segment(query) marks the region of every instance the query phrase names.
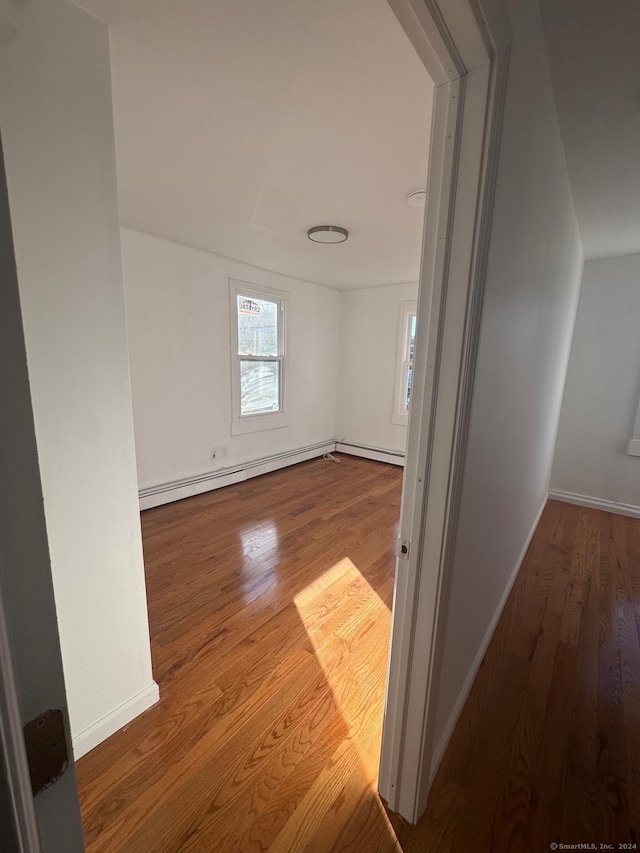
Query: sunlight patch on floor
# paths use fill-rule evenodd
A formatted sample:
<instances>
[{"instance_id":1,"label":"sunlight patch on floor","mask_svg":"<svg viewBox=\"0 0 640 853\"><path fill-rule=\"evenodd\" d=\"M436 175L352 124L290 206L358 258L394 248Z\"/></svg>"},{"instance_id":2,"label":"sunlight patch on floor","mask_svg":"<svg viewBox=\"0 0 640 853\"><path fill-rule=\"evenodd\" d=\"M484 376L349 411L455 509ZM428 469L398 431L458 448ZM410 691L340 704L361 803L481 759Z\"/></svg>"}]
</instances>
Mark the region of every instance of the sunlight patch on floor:
<instances>
[{"instance_id":1,"label":"sunlight patch on floor","mask_svg":"<svg viewBox=\"0 0 640 853\"><path fill-rule=\"evenodd\" d=\"M299 836L311 844L321 839L323 849L378 850L388 853L401 853L401 848L377 791L381 736L391 616L388 605L349 557L344 557L293 597L311 645L347 730L346 735L292 817L288 839ZM313 817L329 813L332 819L320 827ZM284 849L276 846L276 853L284 853ZM318 835L312 834L318 825Z\"/></svg>"},{"instance_id":2,"label":"sunlight patch on floor","mask_svg":"<svg viewBox=\"0 0 640 853\"><path fill-rule=\"evenodd\" d=\"M348 557L336 563L298 593L294 598L294 602L299 611L315 600L318 596L347 573L360 574L357 568Z\"/></svg>"},{"instance_id":3,"label":"sunlight patch on floor","mask_svg":"<svg viewBox=\"0 0 640 853\"><path fill-rule=\"evenodd\" d=\"M294 602L299 610L307 606L309 602L314 600L343 576L349 573L354 579L359 578L378 599L381 605L388 609L388 607L358 568L349 557L344 557L323 573L310 584L301 590L294 598Z\"/></svg>"},{"instance_id":4,"label":"sunlight patch on floor","mask_svg":"<svg viewBox=\"0 0 640 853\"><path fill-rule=\"evenodd\" d=\"M389 608L351 560L346 556L321 575L294 597L294 603L308 636L316 658L321 666L345 722L353 734L352 745L357 751L363 771L370 781L369 787L376 789L379 754L379 736L382 716L390 624Z\"/></svg>"}]
</instances>

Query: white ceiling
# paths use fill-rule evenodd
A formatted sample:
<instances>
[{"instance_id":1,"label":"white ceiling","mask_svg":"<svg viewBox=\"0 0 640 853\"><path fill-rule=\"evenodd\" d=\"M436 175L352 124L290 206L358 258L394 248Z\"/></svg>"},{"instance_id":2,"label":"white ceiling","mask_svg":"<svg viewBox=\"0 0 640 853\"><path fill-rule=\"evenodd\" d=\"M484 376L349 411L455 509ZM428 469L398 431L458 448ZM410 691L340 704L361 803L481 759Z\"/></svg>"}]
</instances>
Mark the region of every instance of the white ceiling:
<instances>
[{"instance_id":1,"label":"white ceiling","mask_svg":"<svg viewBox=\"0 0 640 853\"><path fill-rule=\"evenodd\" d=\"M340 288L417 281L423 210L407 206L408 192L425 187L433 85L385 0L158 0L77 0L79 5L110 23L119 190L122 225L283 273ZM341 225L351 231L348 243L326 246L312 244L306 237L307 228L321 224Z\"/></svg>"},{"instance_id":2,"label":"white ceiling","mask_svg":"<svg viewBox=\"0 0 640 853\"><path fill-rule=\"evenodd\" d=\"M586 256L590 258L640 252L640 2L632 0L541 0L542 13L570 180Z\"/></svg>"}]
</instances>

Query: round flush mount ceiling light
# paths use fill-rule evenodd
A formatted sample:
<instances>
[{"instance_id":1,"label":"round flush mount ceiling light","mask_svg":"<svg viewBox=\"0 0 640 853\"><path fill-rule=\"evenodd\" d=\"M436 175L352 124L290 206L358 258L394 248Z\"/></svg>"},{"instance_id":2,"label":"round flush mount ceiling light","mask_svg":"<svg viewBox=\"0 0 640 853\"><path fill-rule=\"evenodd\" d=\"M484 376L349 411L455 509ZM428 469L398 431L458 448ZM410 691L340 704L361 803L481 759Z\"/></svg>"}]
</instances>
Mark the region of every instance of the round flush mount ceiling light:
<instances>
[{"instance_id":1,"label":"round flush mount ceiling light","mask_svg":"<svg viewBox=\"0 0 640 853\"><path fill-rule=\"evenodd\" d=\"M338 226L330 225L323 225L310 228L307 232L307 236L311 241L319 243L328 244L341 243L346 241L349 235L346 229Z\"/></svg>"},{"instance_id":2,"label":"round flush mount ceiling light","mask_svg":"<svg viewBox=\"0 0 640 853\"><path fill-rule=\"evenodd\" d=\"M409 206L416 207L424 207L426 198L426 191L422 190L417 190L409 194L407 198L407 202Z\"/></svg>"}]
</instances>

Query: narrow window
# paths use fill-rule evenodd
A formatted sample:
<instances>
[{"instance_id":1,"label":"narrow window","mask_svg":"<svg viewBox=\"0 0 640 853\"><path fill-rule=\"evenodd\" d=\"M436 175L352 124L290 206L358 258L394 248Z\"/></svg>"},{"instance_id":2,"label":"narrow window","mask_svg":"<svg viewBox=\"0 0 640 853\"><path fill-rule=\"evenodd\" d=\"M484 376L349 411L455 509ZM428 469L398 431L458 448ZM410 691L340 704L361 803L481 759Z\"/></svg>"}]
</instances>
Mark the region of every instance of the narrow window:
<instances>
[{"instance_id":1,"label":"narrow window","mask_svg":"<svg viewBox=\"0 0 640 853\"><path fill-rule=\"evenodd\" d=\"M417 305L415 301L401 303L399 330L398 363L398 369L396 381L395 406L392 415L392 422L401 425L407 425L411 398L417 315Z\"/></svg>"},{"instance_id":2,"label":"narrow window","mask_svg":"<svg viewBox=\"0 0 640 853\"><path fill-rule=\"evenodd\" d=\"M232 336L232 383L233 421L232 430L234 434L284 426L284 396L285 355L284 346L285 294L237 281L231 281Z\"/></svg>"}]
</instances>

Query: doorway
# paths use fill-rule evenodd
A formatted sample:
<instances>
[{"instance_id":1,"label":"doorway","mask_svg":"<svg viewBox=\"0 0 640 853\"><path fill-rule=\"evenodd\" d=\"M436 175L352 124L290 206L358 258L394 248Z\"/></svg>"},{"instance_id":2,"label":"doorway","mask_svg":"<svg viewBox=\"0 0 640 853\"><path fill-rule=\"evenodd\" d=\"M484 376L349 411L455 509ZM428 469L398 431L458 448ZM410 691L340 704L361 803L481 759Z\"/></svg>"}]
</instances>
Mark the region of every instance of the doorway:
<instances>
[{"instance_id":1,"label":"doorway","mask_svg":"<svg viewBox=\"0 0 640 853\"><path fill-rule=\"evenodd\" d=\"M330 36L297 22L317 53L332 53L332 72L340 78L342 91L329 85L331 116L322 118L324 100L314 94L312 116L307 115L310 85L303 85L306 76L315 79L320 71L313 63L304 66L297 46L298 77L276 133L277 149L251 192L256 196L251 233L280 246L298 201L293 183L330 186L337 207L347 219L329 219L349 228L348 240L338 245L316 245L306 239L305 226L324 221L303 208L288 253L313 263L305 275L291 267L270 271L237 260L231 263L225 257L232 249L202 252L175 241L142 232L162 230L154 224L126 228L122 234L128 333L140 483L147 519L159 505L189 494L216 492L216 487L242 477L252 481L224 487L251 495L254 474L316 454L318 465L306 463L306 468L326 479L340 480L356 476L354 465L344 457L339 465L320 456L332 446L312 448L318 439L339 440L340 451L356 458L383 457L386 465L401 462L406 442L409 371L411 367L411 327L401 323L406 302L416 302L423 209L409 204L408 196L425 185L432 87L420 62L386 4L369 7L369 16L386 15L381 23L392 28L385 69L376 69L384 35L368 24L369 51L358 60L368 71L364 82L360 68L348 74L354 51L350 15L333 22ZM154 673L163 696L165 649L157 648L167 642L173 650L187 633L196 644L209 637L202 625L181 626L160 585L169 583L157 563L147 577ZM218 630L228 630L217 589L232 580L204 575L214 562L205 549L213 547L203 529L195 546L190 533L171 557L180 567L173 574L173 584L191 576L181 561L193 547L200 552L199 576L186 590L206 590L199 614L215 606ZM124 87L118 61L129 62L126 20L113 25L111 39L116 127L126 140L128 129L118 104ZM282 549L281 529L287 520L265 517L257 500L251 526L236 533L264 543L265 560L272 542ZM255 393L243 401L241 377L250 360L252 369L268 373L272 393ZM404 243L398 247L386 218L398 219L397 227L412 234L412 269L389 272L390 261L399 253L405 265L408 253ZM371 264L370 233L379 230L384 224L388 249L376 255L376 271L363 267L358 259L364 253ZM230 139L243 138L242 129L221 118L214 92L209 94L216 120ZM305 151L304 175L282 176L281 161L298 161L302 147ZM367 219L350 209L344 196L367 200ZM335 371L336 426L325 427L334 406L327 374ZM151 49L136 28L133 43L146 64ZM339 153L330 146L336 110L342 122ZM258 70L262 78L269 75L272 58L263 46ZM389 196L393 184L393 198L382 224L376 219L382 198ZM358 104L357 127L346 126L346 104ZM358 162L351 153L354 146L376 165L375 175L366 174L372 165ZM334 562L350 557L358 570L361 562L349 553L346 537ZM243 36L238 36L231 53L249 59ZM250 167L250 158L243 153L242 167L233 160L226 168L234 174ZM318 148L300 145L299 136L312 137L323 133ZM227 414L230 378L225 366L232 354L232 412ZM138 172L117 149L124 175ZM154 544L147 539L147 572L152 569ZM159 39L154 20L139 24ZM206 514L211 525L217 524L221 508ZM134 192L125 186L124 221L131 221L125 199ZM172 50L176 48L176 25L168 28ZM395 536L394 530L385 547L392 559ZM126 77L129 94L138 86L137 78ZM313 12L327 30L326 10ZM245 22L253 45L257 24ZM243 99L235 93L223 95L234 105ZM281 92L276 103L270 103L268 112L280 111ZM171 656L172 677L182 663ZM156 541L167 544L170 533L159 533ZM223 42L224 17L215 36ZM291 5L271 3L271 13ZM229 75L222 72L209 76L230 81ZM193 26L199 35L204 28L198 18ZM269 153L271 136L260 142ZM348 161L335 176L337 164L347 157ZM254 560L248 571L256 573L260 564ZM224 202L225 186L221 186L218 205ZM304 191L307 208L314 192ZM397 480L401 473L398 466L390 469ZM214 501L231 500L227 491ZM267 93L259 90L266 111ZM393 422L398 414L404 414L404 423ZM288 439L284 429L301 437ZM237 627L227 646L241 633ZM410 121L416 122L415 131L406 129ZM323 564L320 575L333 568ZM262 578L268 585L269 567ZM184 8L179 16L185 29ZM182 513L179 504L170 513ZM264 43L271 35L261 32ZM188 603L180 602L183 615Z\"/></svg>"},{"instance_id":2,"label":"doorway","mask_svg":"<svg viewBox=\"0 0 640 853\"><path fill-rule=\"evenodd\" d=\"M443 183L448 185L450 191L460 171L460 147L465 140L468 128L475 130L480 139L484 138L487 127L485 110L481 109L480 114L476 115L476 123L472 121L464 127L464 133L460 128L456 129L460 115L456 108L455 115L451 110L450 102L456 98L455 91L460 92L461 86L451 84L452 79L462 79L465 75L465 63L458 54L457 58L458 63L455 68L453 63L448 72L442 72L442 67L438 62L440 77L442 81L440 88L440 110L436 102L436 120L434 134L434 140L439 144L443 141L443 145L437 154L432 154L432 178L436 177L440 179L433 167L439 157L444 159L446 165ZM440 356L444 345L448 339L448 326L443 327L439 320L436 324L434 318L434 304L441 312L446 307L451 307L447 301L455 295L460 297L460 293L451 286L452 280L457 280L457 275L464 283L464 287L460 292L464 294L462 301L466 306L467 293L469 278L469 268L476 270L476 259L471 251L462 256L456 255L456 263L462 268L457 268L455 264L453 273L451 268L447 266L447 279L449 286L444 292L437 292L429 287L429 303L422 309L429 321L429 325L435 323L438 332L429 339L429 345L438 356L435 361L430 364L426 357L424 361L424 366L421 376L419 360L420 345L418 340L416 355L415 382L412 393L415 406L417 388L420 384L418 380L420 376L424 386L422 397L424 401L424 391L429 392L433 390L433 369L438 375ZM476 188L471 192L463 205L458 204L457 209L458 214L462 208L466 209L467 205L474 211L474 216L465 222L467 227L459 235L455 227L451 228L448 212L452 206L437 200L436 208L440 208L440 215L446 207L447 228L443 229L443 222L440 216L435 218L433 234L429 235L429 228L427 228L426 244L428 247L430 239L436 241L434 246L438 246L438 240L443 239L444 255L437 251L430 256L430 263L436 267L440 264L440 273L443 268L441 263L444 257L450 255L452 246L455 242L455 238L470 238L473 245L478 237L475 218L478 202L478 197L482 197L482 190L486 187L483 182L479 191L476 184L472 181L470 185ZM482 54L485 59L484 74L477 74L478 84L475 94L479 96L482 103L487 104L487 93L495 82L494 78L488 69L494 54L491 49L487 49L484 39L479 37L478 42L472 45L476 61ZM470 330L465 324L454 323L459 345L458 360L463 359L468 355L467 343L474 337L468 333L473 331L473 325ZM413 432L416 438L416 449L418 464L427 459L420 459L418 451L422 447L432 453L432 440L421 445L419 440L421 430ZM434 407L428 406L427 411L430 415L432 437L438 431L433 429L433 417L443 411L440 406L441 399L434 402ZM447 410L449 415L453 420L454 429L452 431L455 437L458 428L460 411L457 405ZM485 162L482 157L477 157L469 166L470 170L481 174ZM405 508L415 496L415 489L405 483ZM422 549L422 545L414 543L414 547L410 549L411 559L416 560ZM468 84L466 88L467 98L467 106L474 101L474 87ZM446 367L458 376L460 371L455 369L455 358L447 362ZM443 381L446 377L441 373L436 384L438 389L438 397L444 385ZM456 22L454 14L448 22L450 32L456 32ZM454 163L456 168L448 172L448 167L453 164L445 158L453 154ZM412 485L417 489L417 482L424 483L424 479L417 475ZM426 488L435 487L435 479L430 476ZM436 268L431 268L422 273L429 278L430 272L436 275ZM425 41L424 36L419 49L424 53ZM458 26L462 25L468 25L469 20L461 22L457 21ZM435 503L433 500L429 503L430 511L434 509ZM488 128L493 129L493 121L488 121ZM448 236L446 242L442 234L445 230ZM469 67L478 68L478 64L470 63ZM423 358L428 348L425 343L423 351ZM448 499L441 496L443 501L448 507ZM472 153L482 146L473 146ZM448 149L446 140L452 140L451 144ZM473 39L467 38L467 48ZM411 455L411 437L412 433L410 430L410 457ZM445 454L445 458L451 459L451 454ZM437 55L437 51L432 51L431 56ZM413 473L406 481L410 483ZM432 34L435 38L436 32L432 30ZM449 106L442 106L446 101ZM473 218L474 226L470 226ZM437 135L442 130L442 136ZM447 198L450 202L450 192ZM411 644L414 638L409 638ZM393 654L392 656L392 671L393 669ZM441 482L439 488L442 493ZM403 21L406 27L408 22ZM464 327L461 332L460 325ZM393 693L392 687L389 694ZM411 536L407 541L411 542ZM468 82L472 82L473 77ZM494 115L490 113L490 118ZM451 467L447 463L447 468ZM413 620L408 620L408 624ZM403 606L400 602L399 606Z\"/></svg>"}]
</instances>

